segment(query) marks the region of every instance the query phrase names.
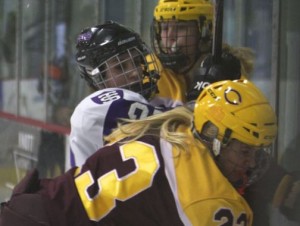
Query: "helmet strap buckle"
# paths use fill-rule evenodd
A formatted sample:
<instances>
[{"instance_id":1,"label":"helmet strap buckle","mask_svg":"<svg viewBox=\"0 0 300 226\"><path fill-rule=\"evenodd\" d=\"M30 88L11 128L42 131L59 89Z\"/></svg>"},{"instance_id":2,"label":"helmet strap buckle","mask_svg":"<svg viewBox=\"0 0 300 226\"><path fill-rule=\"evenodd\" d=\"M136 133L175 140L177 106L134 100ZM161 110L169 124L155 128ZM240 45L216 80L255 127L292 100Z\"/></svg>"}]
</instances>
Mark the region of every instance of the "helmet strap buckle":
<instances>
[{"instance_id":1,"label":"helmet strap buckle","mask_svg":"<svg viewBox=\"0 0 300 226\"><path fill-rule=\"evenodd\" d=\"M220 154L221 146L221 142L216 138L214 138L213 141L212 150L214 155L217 156Z\"/></svg>"}]
</instances>

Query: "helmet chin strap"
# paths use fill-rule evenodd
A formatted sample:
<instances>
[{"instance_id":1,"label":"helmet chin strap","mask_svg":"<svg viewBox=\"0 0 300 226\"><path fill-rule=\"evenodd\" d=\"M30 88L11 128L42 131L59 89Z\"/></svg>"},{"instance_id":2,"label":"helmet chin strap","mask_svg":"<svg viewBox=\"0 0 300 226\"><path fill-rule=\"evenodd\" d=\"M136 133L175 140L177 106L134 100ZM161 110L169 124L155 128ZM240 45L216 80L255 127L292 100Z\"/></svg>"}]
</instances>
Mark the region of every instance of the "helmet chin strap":
<instances>
[{"instance_id":1,"label":"helmet chin strap","mask_svg":"<svg viewBox=\"0 0 300 226\"><path fill-rule=\"evenodd\" d=\"M220 154L221 148L222 146L226 146L228 143L230 139L231 133L232 135L232 130L228 128L226 128L225 131L222 141L220 141L216 138L213 139L212 148L212 150L215 156L218 156Z\"/></svg>"},{"instance_id":2,"label":"helmet chin strap","mask_svg":"<svg viewBox=\"0 0 300 226\"><path fill-rule=\"evenodd\" d=\"M162 63L163 63L165 67L169 68L175 72L175 73L179 73L179 72L182 68L187 66L187 58L184 54L175 52L175 53L176 54L171 57L166 54L159 54L158 56ZM181 73L185 73L184 72L180 72Z\"/></svg>"},{"instance_id":3,"label":"helmet chin strap","mask_svg":"<svg viewBox=\"0 0 300 226\"><path fill-rule=\"evenodd\" d=\"M215 156L218 156L220 154L221 148L221 142L216 138L214 138L213 141L212 150Z\"/></svg>"}]
</instances>

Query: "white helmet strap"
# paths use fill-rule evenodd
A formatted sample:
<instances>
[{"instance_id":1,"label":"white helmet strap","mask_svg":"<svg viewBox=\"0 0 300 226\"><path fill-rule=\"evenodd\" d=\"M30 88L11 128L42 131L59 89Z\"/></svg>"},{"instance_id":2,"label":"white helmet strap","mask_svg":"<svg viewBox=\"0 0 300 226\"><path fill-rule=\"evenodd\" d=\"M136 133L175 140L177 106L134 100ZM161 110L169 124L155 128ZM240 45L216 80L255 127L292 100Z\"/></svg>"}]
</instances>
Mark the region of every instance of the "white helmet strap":
<instances>
[{"instance_id":1,"label":"white helmet strap","mask_svg":"<svg viewBox=\"0 0 300 226\"><path fill-rule=\"evenodd\" d=\"M213 141L212 150L214 155L217 156L220 154L221 146L221 142L216 138L214 138Z\"/></svg>"}]
</instances>

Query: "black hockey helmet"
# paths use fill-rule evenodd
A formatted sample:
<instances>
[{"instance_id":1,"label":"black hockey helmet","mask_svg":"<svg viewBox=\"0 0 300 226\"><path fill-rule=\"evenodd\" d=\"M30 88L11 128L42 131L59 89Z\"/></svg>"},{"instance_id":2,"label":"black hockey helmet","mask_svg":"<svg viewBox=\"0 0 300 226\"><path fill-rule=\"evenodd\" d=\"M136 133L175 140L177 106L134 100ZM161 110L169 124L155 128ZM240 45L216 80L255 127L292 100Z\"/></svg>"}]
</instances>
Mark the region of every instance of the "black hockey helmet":
<instances>
[{"instance_id":1,"label":"black hockey helmet","mask_svg":"<svg viewBox=\"0 0 300 226\"><path fill-rule=\"evenodd\" d=\"M79 67L81 76L87 81L90 86L96 90L114 87L125 88L139 93L149 99L155 94L157 90L156 83L159 77L158 65L153 54L137 33L130 29L114 21L107 21L106 23L99 25L83 29L77 38L77 42L76 47L77 51L76 56L76 61ZM135 79L130 78L130 74L135 73Z\"/></svg>"}]
</instances>

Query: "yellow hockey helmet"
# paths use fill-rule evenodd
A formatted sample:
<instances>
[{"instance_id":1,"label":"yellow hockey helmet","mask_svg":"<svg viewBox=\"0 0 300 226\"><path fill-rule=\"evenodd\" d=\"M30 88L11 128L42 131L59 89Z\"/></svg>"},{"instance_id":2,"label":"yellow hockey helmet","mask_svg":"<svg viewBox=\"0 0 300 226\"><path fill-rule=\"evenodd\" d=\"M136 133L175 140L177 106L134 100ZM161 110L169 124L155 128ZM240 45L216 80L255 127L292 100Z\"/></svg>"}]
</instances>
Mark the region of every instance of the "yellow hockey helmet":
<instances>
[{"instance_id":1,"label":"yellow hockey helmet","mask_svg":"<svg viewBox=\"0 0 300 226\"><path fill-rule=\"evenodd\" d=\"M155 53L164 66L171 69L177 73L185 73L192 67L201 54L206 54L211 48L213 25L214 8L210 0L160 0L154 10L154 18L151 25L151 44ZM197 26L197 33L193 36L198 40L193 44L188 42L184 45L180 44L179 48L175 48L171 52L167 51L168 47L164 46L162 41L163 39L162 35L163 27L174 21L177 31L178 32L183 29L182 22L195 22L195 26ZM184 35L178 33L174 36L184 38L189 38L193 37L188 34L189 25L185 27L187 33ZM190 53L188 49L193 48L196 52ZM170 42L175 37L168 37Z\"/></svg>"},{"instance_id":2,"label":"yellow hockey helmet","mask_svg":"<svg viewBox=\"0 0 300 226\"><path fill-rule=\"evenodd\" d=\"M213 18L214 9L212 3L208 0L159 0L159 1L154 11L154 18L158 21L171 19L184 20L199 20L200 15L201 16L205 16L208 20L212 20Z\"/></svg>"},{"instance_id":3,"label":"yellow hockey helmet","mask_svg":"<svg viewBox=\"0 0 300 226\"><path fill-rule=\"evenodd\" d=\"M246 144L257 147L268 147L274 140L277 133L277 119L275 113L264 95L254 84L247 80L225 80L227 81L216 82L206 87L202 92L196 101L194 111L194 125L197 132L201 135L205 126L208 122L214 125L215 137L224 144L227 144L230 139L236 139Z\"/></svg>"}]
</instances>

